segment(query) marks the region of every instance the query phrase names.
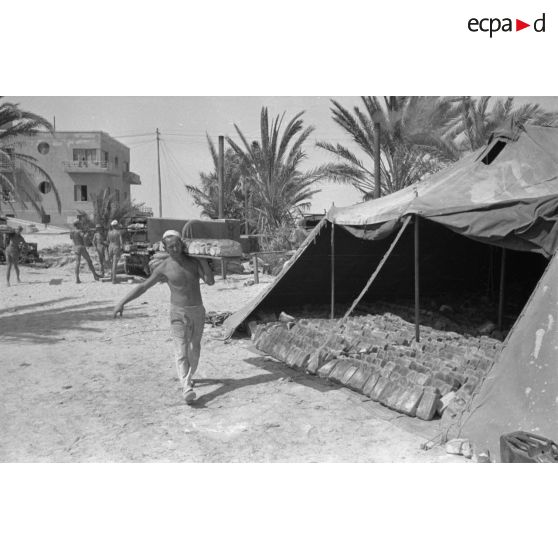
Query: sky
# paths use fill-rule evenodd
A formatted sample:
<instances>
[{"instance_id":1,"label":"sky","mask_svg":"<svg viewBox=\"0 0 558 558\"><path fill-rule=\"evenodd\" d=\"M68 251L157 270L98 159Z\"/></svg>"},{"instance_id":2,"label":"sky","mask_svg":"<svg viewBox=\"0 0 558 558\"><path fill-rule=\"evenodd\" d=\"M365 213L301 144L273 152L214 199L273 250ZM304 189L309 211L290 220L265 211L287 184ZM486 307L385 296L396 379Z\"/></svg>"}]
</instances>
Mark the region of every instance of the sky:
<instances>
[{"instance_id":1,"label":"sky","mask_svg":"<svg viewBox=\"0 0 558 558\"><path fill-rule=\"evenodd\" d=\"M297 112L304 111L304 124L315 126L315 131L306 144L307 159L302 166L309 168L334 160L332 156L315 147L315 142L322 140L352 145L342 130L332 120L330 110L331 104L330 97L215 97L59 97L5 97L6 101L17 102L25 109L39 114L52 121L56 119L56 130L103 130L131 148L130 169L140 175L142 184L132 187L132 199L150 206L158 214L157 160L155 136L156 127L161 131L161 168L163 200L163 216L171 218L191 218L199 216L199 208L195 207L183 184L199 185L199 171L211 172L213 166L207 145L206 132L217 142L217 135L239 139L233 125L237 124L248 139L257 139L259 135L259 120L261 108L267 106L271 116L285 112L286 118L293 117ZM351 186L323 182L315 187L322 190L312 198L312 212L323 212L333 204L344 207L361 201L361 194ZM549 110L558 110L558 97L516 97L516 103L537 102ZM359 97L332 97L349 108L361 103Z\"/></svg>"},{"instance_id":2,"label":"sky","mask_svg":"<svg viewBox=\"0 0 558 558\"><path fill-rule=\"evenodd\" d=\"M173 218L190 218L199 216L199 211L184 188L184 184L199 185L199 171L210 172L213 167L207 144L206 133L217 143L218 134L239 140L233 125L238 124L244 135L251 139L259 138L259 122L261 107L267 106L271 116L286 112L286 119L304 110L304 124L317 128L306 144L307 159L302 168L310 168L334 159L314 146L317 140L340 141L346 140L343 133L330 117L330 101L328 97L6 97L5 101L18 102L22 108L39 114L52 121L56 119L56 130L104 130L131 149L130 170L140 175L142 186L132 186L132 199L145 203L158 213L157 159L155 136L156 127L161 131L161 169L163 200L163 216ZM315 187L322 190L312 200L312 211L319 212L329 209L332 203L348 206L361 200L361 195L350 186L321 183ZM336 97L345 105L352 106L359 101L358 97Z\"/></svg>"}]
</instances>

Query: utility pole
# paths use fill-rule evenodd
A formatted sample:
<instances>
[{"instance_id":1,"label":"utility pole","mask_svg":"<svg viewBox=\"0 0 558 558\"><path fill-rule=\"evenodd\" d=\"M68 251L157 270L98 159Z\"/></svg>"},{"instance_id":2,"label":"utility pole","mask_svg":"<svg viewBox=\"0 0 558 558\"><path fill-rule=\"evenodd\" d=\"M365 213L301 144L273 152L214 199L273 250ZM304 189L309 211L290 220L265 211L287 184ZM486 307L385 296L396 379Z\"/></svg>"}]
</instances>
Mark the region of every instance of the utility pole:
<instances>
[{"instance_id":1,"label":"utility pole","mask_svg":"<svg viewBox=\"0 0 558 558\"><path fill-rule=\"evenodd\" d=\"M219 191L219 205L218 209L219 215L219 219L224 219L224 136L219 135L218 139L219 147L218 169Z\"/></svg>"},{"instance_id":2,"label":"utility pole","mask_svg":"<svg viewBox=\"0 0 558 558\"><path fill-rule=\"evenodd\" d=\"M248 184L247 180L244 178L242 179L243 185L244 196L245 202L245 235L249 235L249 195Z\"/></svg>"},{"instance_id":3,"label":"utility pole","mask_svg":"<svg viewBox=\"0 0 558 558\"><path fill-rule=\"evenodd\" d=\"M414 287L415 309L415 338L416 342L420 342L420 256L419 251L420 247L419 236L419 215L415 213L414 220Z\"/></svg>"},{"instance_id":4,"label":"utility pole","mask_svg":"<svg viewBox=\"0 0 558 558\"><path fill-rule=\"evenodd\" d=\"M162 193L161 182L160 159L160 133L158 127L156 130L157 156L158 180L159 207L159 217L162 218Z\"/></svg>"},{"instance_id":5,"label":"utility pole","mask_svg":"<svg viewBox=\"0 0 558 558\"><path fill-rule=\"evenodd\" d=\"M375 120L374 123L375 150L375 166L374 171L375 181L374 194L374 198L377 199L381 197L381 179L380 166L381 162L380 155L381 155L380 148L380 141L381 131L380 122Z\"/></svg>"}]
</instances>

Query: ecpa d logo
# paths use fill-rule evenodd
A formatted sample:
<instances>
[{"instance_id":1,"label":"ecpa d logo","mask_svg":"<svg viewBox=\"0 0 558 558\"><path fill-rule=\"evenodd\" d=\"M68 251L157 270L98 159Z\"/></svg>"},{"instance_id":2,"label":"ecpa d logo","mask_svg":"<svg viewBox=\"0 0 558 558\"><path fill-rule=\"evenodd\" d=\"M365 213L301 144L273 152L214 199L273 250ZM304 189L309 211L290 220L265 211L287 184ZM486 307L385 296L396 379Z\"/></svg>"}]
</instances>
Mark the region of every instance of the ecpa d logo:
<instances>
[{"instance_id":1,"label":"ecpa d logo","mask_svg":"<svg viewBox=\"0 0 558 558\"><path fill-rule=\"evenodd\" d=\"M493 34L499 32L507 32L520 31L529 27L532 25L516 18L515 19L515 27L514 27L512 18L480 18L482 19L472 18L468 20L468 30L472 32L488 32L491 39ZM545 12L542 16L534 21L532 27L535 32L545 32Z\"/></svg>"}]
</instances>

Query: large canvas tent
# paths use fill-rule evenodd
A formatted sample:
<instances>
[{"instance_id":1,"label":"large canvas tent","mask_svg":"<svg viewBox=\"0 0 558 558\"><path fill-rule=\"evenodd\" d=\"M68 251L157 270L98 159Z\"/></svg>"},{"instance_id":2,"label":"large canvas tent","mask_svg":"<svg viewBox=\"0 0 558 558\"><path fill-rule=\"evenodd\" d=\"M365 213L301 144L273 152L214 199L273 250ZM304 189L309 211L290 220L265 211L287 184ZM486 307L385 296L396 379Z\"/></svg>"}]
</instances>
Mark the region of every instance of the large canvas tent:
<instances>
[{"instance_id":1,"label":"large canvas tent","mask_svg":"<svg viewBox=\"0 0 558 558\"><path fill-rule=\"evenodd\" d=\"M332 208L287 264L282 272L264 292L225 322L226 334L231 335L239 325L260 311L279 310L309 304L340 303L349 305L361 291L372 273L383 260L397 233L413 219L421 226L409 227L397 237L398 243L375 280L367 296L386 297L413 293L413 253L418 245L417 231L420 227L420 266L421 294L428 296L444 288L465 289L486 279L487 260L498 261L497 246L516 254L526 254L523 259L510 260L510 275L516 277L536 267L538 272L525 283L532 289L550 257L558 246L558 129L532 126L518 127L510 126L495 135L487 147L465 157L457 163L412 186L385 197L344 208Z\"/></svg>"},{"instance_id":2,"label":"large canvas tent","mask_svg":"<svg viewBox=\"0 0 558 558\"><path fill-rule=\"evenodd\" d=\"M501 356L492 368L473 402L470 412L465 414L460 435L468 438L474 442L478 450L489 449L492 457L499 461L499 443L500 435L517 431L525 431L558 441L558 253L552 259L524 311L511 331Z\"/></svg>"}]
</instances>

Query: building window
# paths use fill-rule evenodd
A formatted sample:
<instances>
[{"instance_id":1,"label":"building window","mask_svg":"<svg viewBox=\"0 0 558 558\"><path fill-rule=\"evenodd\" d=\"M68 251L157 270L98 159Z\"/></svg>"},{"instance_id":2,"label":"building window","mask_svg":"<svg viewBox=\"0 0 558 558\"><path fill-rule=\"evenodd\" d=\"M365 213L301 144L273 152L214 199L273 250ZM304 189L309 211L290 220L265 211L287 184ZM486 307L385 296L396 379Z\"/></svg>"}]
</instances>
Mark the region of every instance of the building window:
<instances>
[{"instance_id":1,"label":"building window","mask_svg":"<svg viewBox=\"0 0 558 558\"><path fill-rule=\"evenodd\" d=\"M103 162L108 163L109 159L109 153L106 151L102 151L102 157Z\"/></svg>"},{"instance_id":2,"label":"building window","mask_svg":"<svg viewBox=\"0 0 558 558\"><path fill-rule=\"evenodd\" d=\"M125 161L127 162L124 162L124 168L126 172L129 172L130 168L129 166L129 162Z\"/></svg>"},{"instance_id":3,"label":"building window","mask_svg":"<svg viewBox=\"0 0 558 558\"><path fill-rule=\"evenodd\" d=\"M2 201L5 203L9 203L11 204L15 202L15 198L13 192L4 187L2 189Z\"/></svg>"},{"instance_id":4,"label":"building window","mask_svg":"<svg viewBox=\"0 0 558 558\"><path fill-rule=\"evenodd\" d=\"M47 155L48 154L50 149L50 145L46 142L40 142L37 147L39 153L43 155Z\"/></svg>"},{"instance_id":5,"label":"building window","mask_svg":"<svg viewBox=\"0 0 558 558\"><path fill-rule=\"evenodd\" d=\"M40 192L43 194L47 194L51 191L52 187L51 183L48 181L44 181L40 183L38 187Z\"/></svg>"},{"instance_id":6,"label":"building window","mask_svg":"<svg viewBox=\"0 0 558 558\"><path fill-rule=\"evenodd\" d=\"M97 157L97 149L73 149L73 160L79 162L84 162L84 163L96 161Z\"/></svg>"},{"instance_id":7,"label":"building window","mask_svg":"<svg viewBox=\"0 0 558 558\"><path fill-rule=\"evenodd\" d=\"M118 204L120 201L120 191L117 189L115 189L115 199Z\"/></svg>"},{"instance_id":8,"label":"building window","mask_svg":"<svg viewBox=\"0 0 558 558\"><path fill-rule=\"evenodd\" d=\"M0 172L5 171L9 171L13 170L13 154L14 150L13 147L6 147L0 146Z\"/></svg>"},{"instance_id":9,"label":"building window","mask_svg":"<svg viewBox=\"0 0 558 558\"><path fill-rule=\"evenodd\" d=\"M115 168L118 168L119 161L117 156L115 156L114 160L115 164Z\"/></svg>"},{"instance_id":10,"label":"building window","mask_svg":"<svg viewBox=\"0 0 558 558\"><path fill-rule=\"evenodd\" d=\"M88 192L87 185L75 185L74 188L74 201L79 202L83 202L88 201Z\"/></svg>"},{"instance_id":11,"label":"building window","mask_svg":"<svg viewBox=\"0 0 558 558\"><path fill-rule=\"evenodd\" d=\"M124 194L124 200L128 200L128 192L124 191L123 196Z\"/></svg>"}]
</instances>

